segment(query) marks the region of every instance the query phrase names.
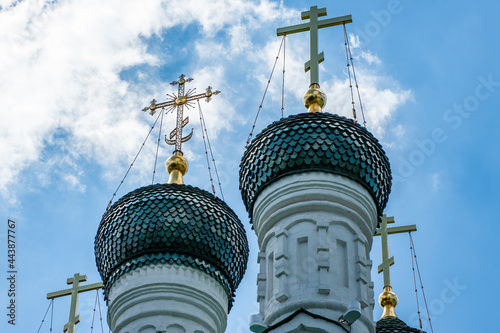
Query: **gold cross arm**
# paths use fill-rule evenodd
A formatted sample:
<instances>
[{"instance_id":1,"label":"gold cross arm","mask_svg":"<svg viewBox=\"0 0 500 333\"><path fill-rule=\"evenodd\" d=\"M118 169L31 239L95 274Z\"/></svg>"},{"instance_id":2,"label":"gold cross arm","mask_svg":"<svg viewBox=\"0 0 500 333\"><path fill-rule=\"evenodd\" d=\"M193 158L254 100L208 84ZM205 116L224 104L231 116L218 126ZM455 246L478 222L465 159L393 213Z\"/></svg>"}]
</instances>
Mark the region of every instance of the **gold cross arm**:
<instances>
[{"instance_id":1,"label":"gold cross arm","mask_svg":"<svg viewBox=\"0 0 500 333\"><path fill-rule=\"evenodd\" d=\"M80 322L80 315L77 315L78 295L80 292L84 292L98 289L103 288L103 283L101 282L96 283L83 286L80 286L80 282L83 282L87 280L86 275L81 275L77 272L73 277L67 279L67 284L73 284L72 288L67 289L59 291L53 292L47 294L47 299L52 299L64 296L71 295L71 303L70 308L69 321L64 326L64 332L74 333L75 329L75 325Z\"/></svg>"},{"instance_id":2,"label":"gold cross arm","mask_svg":"<svg viewBox=\"0 0 500 333\"><path fill-rule=\"evenodd\" d=\"M318 22L318 29L330 27L347 23L352 23L352 15L346 15L341 17L326 19ZM288 27L278 28L277 31L277 36L282 36L286 34L291 34L309 31L310 29L310 23L304 23ZM304 19L306 18L301 18Z\"/></svg>"},{"instance_id":3,"label":"gold cross arm","mask_svg":"<svg viewBox=\"0 0 500 333\"><path fill-rule=\"evenodd\" d=\"M213 88L209 86L206 90L206 92L194 95L184 96L172 96L172 99L164 102L158 103L154 98L150 103L150 105L142 109L143 112L149 111L151 115L155 114L157 109L174 107L186 104L189 104L189 102L205 98L208 103L211 100L212 96L222 93L218 90L212 91ZM177 84L177 81L172 82Z\"/></svg>"},{"instance_id":4,"label":"gold cross arm","mask_svg":"<svg viewBox=\"0 0 500 333\"><path fill-rule=\"evenodd\" d=\"M392 234L405 233L410 232L417 231L417 228L415 224L411 225L407 225L403 226L393 227L388 228L388 234ZM380 228L379 231L378 229L374 235L375 236L381 236Z\"/></svg>"},{"instance_id":5,"label":"gold cross arm","mask_svg":"<svg viewBox=\"0 0 500 333\"><path fill-rule=\"evenodd\" d=\"M47 294L47 299L51 299L60 297L70 295L72 294L73 288L69 289L67 289L59 291L53 292ZM102 282L98 282L98 283L89 284L84 286L80 286L78 290L78 292L84 292L98 289L103 288L103 284Z\"/></svg>"},{"instance_id":6,"label":"gold cross arm","mask_svg":"<svg viewBox=\"0 0 500 333\"><path fill-rule=\"evenodd\" d=\"M305 64L305 72L310 71L310 84L319 84L319 65L324 59L324 52L318 53L318 29L320 29L350 23L352 23L352 16L350 15L326 19L319 21L318 18L327 15L326 8L319 8L316 6L312 6L309 10L301 13L301 19L304 20L309 19L309 22L292 26L280 28L277 29L277 36L282 36L282 35L298 33L308 31L310 31L310 59Z\"/></svg>"},{"instance_id":7,"label":"gold cross arm","mask_svg":"<svg viewBox=\"0 0 500 333\"><path fill-rule=\"evenodd\" d=\"M210 101L212 96L221 93L218 90L214 91L210 90L213 88L208 87L206 92L195 95L187 96L175 97L175 99L156 104L158 103L154 98L150 103L150 106L146 107L141 110L145 112L149 111L151 115L154 115L157 109L174 107L180 105L187 104L192 101L204 98L206 98L208 103Z\"/></svg>"},{"instance_id":8,"label":"gold cross arm","mask_svg":"<svg viewBox=\"0 0 500 333\"><path fill-rule=\"evenodd\" d=\"M151 115L154 115L156 113L156 109L159 109L167 107L171 107L175 105L175 100L168 101L157 104L155 103L157 102L156 99L154 99L150 102L150 106L146 107L141 110L144 112L149 111Z\"/></svg>"},{"instance_id":9,"label":"gold cross arm","mask_svg":"<svg viewBox=\"0 0 500 333\"><path fill-rule=\"evenodd\" d=\"M382 254L382 263L378 267L378 273L383 273L384 287L391 287L390 276L390 268L394 263L394 257L389 257L388 235L393 234L417 231L416 225L411 225L394 227L388 228L388 223L395 223L394 217L388 217L385 213L381 218L381 223L380 227L373 236L381 236Z\"/></svg>"},{"instance_id":10,"label":"gold cross arm","mask_svg":"<svg viewBox=\"0 0 500 333\"><path fill-rule=\"evenodd\" d=\"M182 73L178 81L173 81L170 85L178 85L178 95L168 95L171 99L158 104L155 99L152 100L149 107L145 107L142 111L149 111L151 115L154 115L157 109L168 107L170 112L170 110L177 109L177 115L176 126L170 134L170 138L165 137L166 144L175 145L175 151L181 152L182 143L188 141L192 136L193 132L184 137L182 133L183 128L189 123L189 117L183 118L184 104L188 108L193 106L193 102L205 98L208 103L214 95L218 95L221 91L217 90L213 91L211 86L208 87L204 93L194 94L195 89L190 89L185 94L185 84L194 80L191 78L186 79Z\"/></svg>"}]
</instances>

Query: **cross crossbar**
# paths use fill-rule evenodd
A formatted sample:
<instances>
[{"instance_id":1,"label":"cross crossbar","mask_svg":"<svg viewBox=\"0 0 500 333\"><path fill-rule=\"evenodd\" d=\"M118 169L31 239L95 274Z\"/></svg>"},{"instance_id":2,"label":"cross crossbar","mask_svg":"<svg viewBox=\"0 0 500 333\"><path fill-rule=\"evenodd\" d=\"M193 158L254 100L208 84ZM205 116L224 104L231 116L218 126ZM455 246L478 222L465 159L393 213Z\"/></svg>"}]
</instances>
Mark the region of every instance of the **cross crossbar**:
<instances>
[{"instance_id":1,"label":"cross crossbar","mask_svg":"<svg viewBox=\"0 0 500 333\"><path fill-rule=\"evenodd\" d=\"M60 297L70 295L72 294L73 288L63 290L59 291L53 292L47 294L47 299L51 299ZM103 288L103 284L102 282L98 282L98 283L89 284L84 286L79 286L78 292L84 292L98 289Z\"/></svg>"},{"instance_id":2,"label":"cross crossbar","mask_svg":"<svg viewBox=\"0 0 500 333\"><path fill-rule=\"evenodd\" d=\"M319 29L341 25L345 23L352 23L352 15L346 15L341 17L326 19L318 22L318 29ZM278 28L277 31L277 36L280 36L292 34L309 31L310 29L310 23L303 23L305 24L300 24L288 27Z\"/></svg>"},{"instance_id":3,"label":"cross crossbar","mask_svg":"<svg viewBox=\"0 0 500 333\"><path fill-rule=\"evenodd\" d=\"M188 109L191 103L197 100L205 98L208 103L211 100L212 96L221 93L217 90L212 92L212 87L209 86L204 93L193 95L194 89L185 93L185 83L190 82L194 79L185 77L183 73L177 81L172 82L171 85L178 85L178 94L175 96L168 95L173 98L161 103L157 104L155 99L152 100L150 106L143 109L143 111L149 111L151 115L154 115L157 109L168 107L170 111L176 108L177 112L176 127L170 132L170 139L165 138L166 143L170 145L175 145L175 151L181 152L182 143L188 141L192 136L192 132L183 138L183 129L189 122L189 117L184 118L183 113L185 104Z\"/></svg>"},{"instance_id":4,"label":"cross crossbar","mask_svg":"<svg viewBox=\"0 0 500 333\"><path fill-rule=\"evenodd\" d=\"M394 217L388 217L385 213L381 218L381 223L380 227L373 236L381 236L382 254L382 263L378 267L378 273L383 273L384 288L391 286L390 277L390 268L394 263L394 257L389 257L388 235L408 232L417 231L417 228L415 224L411 225L394 227L389 228L387 223L395 223Z\"/></svg>"},{"instance_id":5,"label":"cross crossbar","mask_svg":"<svg viewBox=\"0 0 500 333\"><path fill-rule=\"evenodd\" d=\"M396 227L391 227L387 229L389 235L390 234L394 234L412 232L417 231L417 228L415 224L411 224L413 225L408 225ZM377 230L374 236L379 236L381 235L380 230Z\"/></svg>"},{"instance_id":6,"label":"cross crossbar","mask_svg":"<svg viewBox=\"0 0 500 333\"><path fill-rule=\"evenodd\" d=\"M301 13L301 19L304 20L309 19L309 22L292 26L280 28L277 29L277 36L282 36L282 35L298 33L308 31L310 31L310 59L305 64L305 72L310 71L310 85L319 84L319 65L324 59L324 52L318 53L318 29L320 29L350 23L352 23L352 16L349 15L321 20L317 18L327 15L326 8L319 8L316 6L312 6L309 10Z\"/></svg>"},{"instance_id":7,"label":"cross crossbar","mask_svg":"<svg viewBox=\"0 0 500 333\"><path fill-rule=\"evenodd\" d=\"M76 273L73 277L67 279L67 284L73 284L72 288L67 289L59 291L53 292L47 294L47 299L52 299L64 296L71 295L71 301L69 318L68 322L64 326L64 332L74 333L75 329L75 325L80 322L80 315L75 314L77 313L78 297L79 293L98 289L103 288L103 283L101 282L96 283L83 286L80 286L80 282L83 282L87 280L87 275L80 275L80 273Z\"/></svg>"}]
</instances>

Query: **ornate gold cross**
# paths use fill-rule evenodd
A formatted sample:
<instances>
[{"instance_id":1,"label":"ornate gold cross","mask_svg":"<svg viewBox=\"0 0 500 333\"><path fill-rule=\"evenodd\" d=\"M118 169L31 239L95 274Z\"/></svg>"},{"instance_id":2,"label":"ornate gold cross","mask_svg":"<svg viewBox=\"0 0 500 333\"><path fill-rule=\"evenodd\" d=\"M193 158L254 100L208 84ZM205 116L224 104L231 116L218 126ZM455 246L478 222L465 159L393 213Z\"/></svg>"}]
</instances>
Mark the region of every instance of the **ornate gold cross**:
<instances>
[{"instance_id":1,"label":"ornate gold cross","mask_svg":"<svg viewBox=\"0 0 500 333\"><path fill-rule=\"evenodd\" d=\"M390 277L390 268L394 263L394 257L389 258L389 254L388 235L393 234L417 231L416 225L409 225L405 226L395 227L388 228L388 223L394 223L394 217L388 217L385 213L381 218L381 223L380 227L376 232L374 236L381 236L382 250L382 263L378 267L378 273L384 272L383 273L384 288L391 286Z\"/></svg>"},{"instance_id":2,"label":"ornate gold cross","mask_svg":"<svg viewBox=\"0 0 500 333\"><path fill-rule=\"evenodd\" d=\"M318 53L318 29L344 24L348 23L352 23L352 16L348 15L340 17L332 18L319 21L318 18L327 15L326 8L317 9L319 8L316 6L312 6L309 10L301 13L301 20L311 19L308 23L301 24L277 29L277 36L283 36L281 35L310 31L310 60L305 63L305 72L310 71L310 84L319 84L319 65L324 59L324 52Z\"/></svg>"},{"instance_id":3,"label":"ornate gold cross","mask_svg":"<svg viewBox=\"0 0 500 333\"><path fill-rule=\"evenodd\" d=\"M64 296L71 295L71 303L70 308L69 321L64 326L64 332L73 333L75 332L75 325L80 322L80 315L76 315L77 311L78 293L103 288L103 283L101 282L88 285L84 286L79 286L80 282L86 281L87 279L86 275L81 275L77 272L73 277L67 279L67 284L73 284L72 288L55 292L49 293L47 295L47 299L52 299Z\"/></svg>"},{"instance_id":4,"label":"ornate gold cross","mask_svg":"<svg viewBox=\"0 0 500 333\"><path fill-rule=\"evenodd\" d=\"M193 129L188 135L184 137L182 135L183 128L189 123L189 117L184 118L183 116L184 104L188 108L193 106L193 101L205 98L208 103L213 95L218 95L221 91L212 91L212 86L207 88L205 93L197 94L195 96L195 89L190 89L185 94L185 83L194 80L191 78L185 79L185 77L183 73L178 80L170 83L172 86L178 85L178 95L173 95L167 94L171 99L157 105L155 99L152 100L149 107L145 107L142 111L149 111L151 115L155 114L157 109L167 108L167 112L177 108L177 113L176 128L171 131L169 138L165 137L166 144L175 145L175 152L182 152L181 149L182 143L187 141L193 136Z\"/></svg>"}]
</instances>

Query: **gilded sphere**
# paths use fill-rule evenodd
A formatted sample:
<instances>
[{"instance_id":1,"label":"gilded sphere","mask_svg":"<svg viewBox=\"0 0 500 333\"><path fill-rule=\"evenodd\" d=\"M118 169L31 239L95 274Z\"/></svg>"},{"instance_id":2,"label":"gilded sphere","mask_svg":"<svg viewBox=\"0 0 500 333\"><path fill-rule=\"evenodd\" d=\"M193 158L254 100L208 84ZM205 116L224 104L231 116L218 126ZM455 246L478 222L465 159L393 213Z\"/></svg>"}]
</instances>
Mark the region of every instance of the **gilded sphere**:
<instances>
[{"instance_id":1,"label":"gilded sphere","mask_svg":"<svg viewBox=\"0 0 500 333\"><path fill-rule=\"evenodd\" d=\"M185 104L187 101L187 97L185 96L180 96L176 98L174 102L175 102L175 105L179 106Z\"/></svg>"},{"instance_id":2,"label":"gilded sphere","mask_svg":"<svg viewBox=\"0 0 500 333\"><path fill-rule=\"evenodd\" d=\"M387 290L380 294L379 299L379 303L381 307L385 307L387 305L394 307L398 304L399 300L397 296L394 292Z\"/></svg>"},{"instance_id":3,"label":"gilded sphere","mask_svg":"<svg viewBox=\"0 0 500 333\"><path fill-rule=\"evenodd\" d=\"M308 110L310 112L320 112L322 108L326 105L327 97L326 99L326 94L321 90L320 90L318 85L312 85L312 86L305 94L303 98L304 105Z\"/></svg>"},{"instance_id":4,"label":"gilded sphere","mask_svg":"<svg viewBox=\"0 0 500 333\"><path fill-rule=\"evenodd\" d=\"M188 163L186 159L182 156L180 155L172 155L166 162L166 169L169 174L174 170L180 171L182 175L185 175L188 169Z\"/></svg>"}]
</instances>

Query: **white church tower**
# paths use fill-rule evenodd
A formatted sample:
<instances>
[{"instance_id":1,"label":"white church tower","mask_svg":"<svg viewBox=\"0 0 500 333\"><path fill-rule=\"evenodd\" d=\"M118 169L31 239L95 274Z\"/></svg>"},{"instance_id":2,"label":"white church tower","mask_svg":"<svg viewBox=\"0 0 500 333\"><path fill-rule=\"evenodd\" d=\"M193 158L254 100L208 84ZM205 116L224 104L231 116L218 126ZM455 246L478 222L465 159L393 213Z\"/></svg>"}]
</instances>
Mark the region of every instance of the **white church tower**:
<instances>
[{"instance_id":1,"label":"white church tower","mask_svg":"<svg viewBox=\"0 0 500 333\"><path fill-rule=\"evenodd\" d=\"M394 262L389 257L387 239L389 219L385 216L380 220L391 189L391 172L388 158L378 141L367 129L351 119L323 111L327 96L319 89L318 64L324 60L323 53L318 53L318 29L352 22L351 16L318 20L327 13L325 8L312 7L301 16L310 22L277 30L279 35L310 31L311 55L305 67L311 76L310 86L303 99L307 112L283 118L269 125L250 143L241 161L239 178L242 197L258 241L258 272L256 297L260 312L251 316L250 331L257 333L416 333L421 331L407 326L394 312L398 297L391 291L388 267ZM176 83L180 92L170 101L157 104L154 99L146 110L152 114L166 107L177 108L177 126L166 141L176 147L167 162L168 182L139 188L122 197L108 209L102 219L95 240L96 263L103 282L108 309L108 325L113 333L223 333L226 329L227 318L238 286L246 269L249 249L244 229L238 217L224 202L208 192L183 183L183 176L189 167L180 147L192 134L183 137L182 130L189 120L183 116L183 105L197 99L213 96L210 86L204 94L184 94L184 84L191 81L182 75ZM374 297L370 255L373 239L380 222L383 248L384 292L379 299L385 314L376 324L373 319Z\"/></svg>"},{"instance_id":2,"label":"white church tower","mask_svg":"<svg viewBox=\"0 0 500 333\"><path fill-rule=\"evenodd\" d=\"M175 100L159 104L152 103L149 109L152 114L158 109L162 112L165 106L177 107L177 127L174 131L175 140L166 140L170 144L175 144L174 154L167 161L166 165L170 178L167 184L156 184L137 189L122 197L108 209L102 219L95 240L95 253L97 266L103 282L108 308L108 325L113 333L220 333L226 330L227 316L234 299L234 293L244 274L248 258L248 245L244 228L237 216L224 202L211 193L183 183L183 175L187 172L188 164L181 151L181 143L188 140L191 136L182 137L182 128L188 121L183 118L182 108L185 103L198 98L209 98L213 95L210 87L205 94L184 96L184 84L190 80L181 75L179 82L179 94Z\"/></svg>"},{"instance_id":3,"label":"white church tower","mask_svg":"<svg viewBox=\"0 0 500 333\"><path fill-rule=\"evenodd\" d=\"M376 328L373 320L374 292L370 273L372 262L369 255L378 221L387 201L391 186L391 175L389 161L377 139L363 127L350 119L322 111L326 103L326 96L318 87L318 65L323 59L323 53L318 54L317 29L351 22L351 15L318 21L318 17L326 15L326 9L311 8L302 14L302 19L311 19L308 23L277 30L279 35L311 30L311 60L306 63L306 71L311 70L311 84L303 99L308 112L284 118L271 124L255 137L244 154L240 167L240 187L242 196L258 239L260 272L257 277L257 297L260 307L259 313L252 316L250 325L253 332L322 332L326 333L345 332L374 333Z\"/></svg>"}]
</instances>

